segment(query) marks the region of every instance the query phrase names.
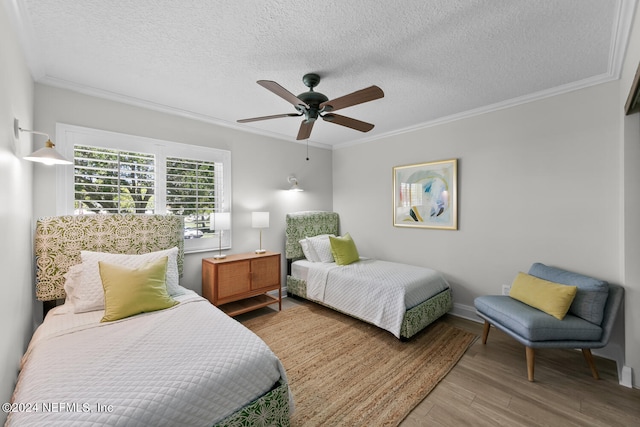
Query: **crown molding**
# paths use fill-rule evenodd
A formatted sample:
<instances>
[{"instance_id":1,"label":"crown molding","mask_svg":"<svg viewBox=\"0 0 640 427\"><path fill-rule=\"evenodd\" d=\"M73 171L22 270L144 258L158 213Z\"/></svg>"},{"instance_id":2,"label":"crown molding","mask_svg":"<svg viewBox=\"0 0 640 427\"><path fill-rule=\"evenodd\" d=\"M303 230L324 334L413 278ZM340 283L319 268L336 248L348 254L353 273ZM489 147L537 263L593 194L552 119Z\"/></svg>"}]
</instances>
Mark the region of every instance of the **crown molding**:
<instances>
[{"instance_id":1,"label":"crown molding","mask_svg":"<svg viewBox=\"0 0 640 427\"><path fill-rule=\"evenodd\" d=\"M108 100L163 113L203 122L243 132L250 133L272 138L306 145L307 141L299 141L282 135L278 133L251 128L243 127L237 124L206 115L138 98L125 95L120 93L99 89L89 86L79 84L61 79L48 76L45 76L37 82L40 84L67 90L90 96ZM332 150L332 145L320 143L309 140L308 144L318 148Z\"/></svg>"},{"instance_id":2,"label":"crown molding","mask_svg":"<svg viewBox=\"0 0 640 427\"><path fill-rule=\"evenodd\" d=\"M618 78L608 73L550 89L507 100L470 110L439 118L408 127L367 138L341 144L334 145L333 149L340 149L408 133L472 117L497 111L560 95L592 86L612 81Z\"/></svg>"}]
</instances>

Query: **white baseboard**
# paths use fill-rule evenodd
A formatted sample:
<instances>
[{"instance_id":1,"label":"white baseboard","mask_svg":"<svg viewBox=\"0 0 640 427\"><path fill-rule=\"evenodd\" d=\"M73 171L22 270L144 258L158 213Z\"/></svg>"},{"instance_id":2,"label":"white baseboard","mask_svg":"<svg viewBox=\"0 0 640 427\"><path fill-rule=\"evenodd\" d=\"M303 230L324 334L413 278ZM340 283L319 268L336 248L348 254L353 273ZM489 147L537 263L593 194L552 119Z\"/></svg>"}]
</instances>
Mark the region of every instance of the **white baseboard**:
<instances>
[{"instance_id":1,"label":"white baseboard","mask_svg":"<svg viewBox=\"0 0 640 427\"><path fill-rule=\"evenodd\" d=\"M482 323L483 321L476 313L475 307L470 306L456 303L454 303L452 310L449 311L449 314L472 321L479 323Z\"/></svg>"},{"instance_id":2,"label":"white baseboard","mask_svg":"<svg viewBox=\"0 0 640 427\"><path fill-rule=\"evenodd\" d=\"M623 366L621 370L620 376L619 379L619 384L628 388L633 388L633 371L631 367L627 366Z\"/></svg>"}]
</instances>

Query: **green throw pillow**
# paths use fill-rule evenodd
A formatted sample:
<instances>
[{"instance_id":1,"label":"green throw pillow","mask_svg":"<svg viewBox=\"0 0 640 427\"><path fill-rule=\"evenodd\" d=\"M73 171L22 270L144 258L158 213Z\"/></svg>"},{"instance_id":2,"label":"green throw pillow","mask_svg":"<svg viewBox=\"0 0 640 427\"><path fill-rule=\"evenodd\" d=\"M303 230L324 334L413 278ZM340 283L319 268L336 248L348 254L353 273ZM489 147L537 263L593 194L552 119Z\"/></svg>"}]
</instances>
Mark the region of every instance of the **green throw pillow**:
<instances>
[{"instance_id":1,"label":"green throw pillow","mask_svg":"<svg viewBox=\"0 0 640 427\"><path fill-rule=\"evenodd\" d=\"M100 322L105 322L117 320L138 314L169 308L179 303L168 295L166 284L166 274L168 257L164 257L153 262L147 263L137 268L132 269L99 261L99 268L104 290L105 314Z\"/></svg>"},{"instance_id":2,"label":"green throw pillow","mask_svg":"<svg viewBox=\"0 0 640 427\"><path fill-rule=\"evenodd\" d=\"M577 286L571 286L560 284L542 279L520 272L512 284L510 291L509 296L526 304L542 311L560 320L564 318L572 303L577 291Z\"/></svg>"},{"instance_id":3,"label":"green throw pillow","mask_svg":"<svg viewBox=\"0 0 640 427\"><path fill-rule=\"evenodd\" d=\"M342 237L329 236L331 251L337 265L347 265L359 260L359 255L356 246L348 232Z\"/></svg>"}]
</instances>

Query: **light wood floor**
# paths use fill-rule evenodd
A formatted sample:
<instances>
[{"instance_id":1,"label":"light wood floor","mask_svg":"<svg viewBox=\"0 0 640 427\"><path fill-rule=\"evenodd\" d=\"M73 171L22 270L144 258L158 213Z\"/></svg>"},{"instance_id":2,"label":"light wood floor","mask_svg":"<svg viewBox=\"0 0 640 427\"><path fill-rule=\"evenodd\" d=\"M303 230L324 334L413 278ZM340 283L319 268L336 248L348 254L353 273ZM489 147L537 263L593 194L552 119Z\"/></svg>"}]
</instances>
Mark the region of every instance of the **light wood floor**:
<instances>
[{"instance_id":1,"label":"light wood floor","mask_svg":"<svg viewBox=\"0 0 640 427\"><path fill-rule=\"evenodd\" d=\"M468 330L479 337L449 374L436 387L409 415L401 424L402 427L425 426L554 426L640 426L640 390L623 387L618 384L615 362L595 357L601 380L594 380L580 351L547 349L536 350L535 382L531 383L527 379L524 347L500 331L492 327L486 346L481 343L482 324L447 315L442 320L463 329ZM270 307L237 317L239 321L273 311ZM307 302L296 298L284 298L283 309Z\"/></svg>"},{"instance_id":2,"label":"light wood floor","mask_svg":"<svg viewBox=\"0 0 640 427\"><path fill-rule=\"evenodd\" d=\"M486 346L481 343L482 324L447 315L444 321L474 333L479 337L459 362L437 387L423 400L402 423L401 427L420 426L561 426L640 426L640 390L623 387L618 384L616 365L613 361L595 357L601 380L594 380L581 351L554 349L536 349L535 382L531 383L527 379L525 351L522 345L495 328L491 329Z\"/></svg>"}]
</instances>

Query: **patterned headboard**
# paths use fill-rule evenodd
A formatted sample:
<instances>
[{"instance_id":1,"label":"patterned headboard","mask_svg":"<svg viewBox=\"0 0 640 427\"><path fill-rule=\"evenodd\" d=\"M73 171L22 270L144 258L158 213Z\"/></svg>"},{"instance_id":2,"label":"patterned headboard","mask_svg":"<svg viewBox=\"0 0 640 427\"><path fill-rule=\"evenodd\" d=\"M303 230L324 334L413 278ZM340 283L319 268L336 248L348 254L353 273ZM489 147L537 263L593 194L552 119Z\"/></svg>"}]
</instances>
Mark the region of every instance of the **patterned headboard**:
<instances>
[{"instance_id":1,"label":"patterned headboard","mask_svg":"<svg viewBox=\"0 0 640 427\"><path fill-rule=\"evenodd\" d=\"M179 248L178 263L179 272L182 273L184 257L184 220L182 216L167 215L120 214L110 214L106 215L74 215L43 218L37 221L35 236L36 276L36 298L41 301L49 301L65 298L64 283L64 275L70 267L81 262L80 254L81 250L127 254L140 254L177 247Z\"/></svg>"},{"instance_id":2,"label":"patterned headboard","mask_svg":"<svg viewBox=\"0 0 640 427\"><path fill-rule=\"evenodd\" d=\"M338 235L339 225L339 216L336 212L320 211L305 211L286 214L286 234L285 257L291 260L299 259L304 257L299 241L305 237L310 237L322 234L331 234Z\"/></svg>"}]
</instances>

